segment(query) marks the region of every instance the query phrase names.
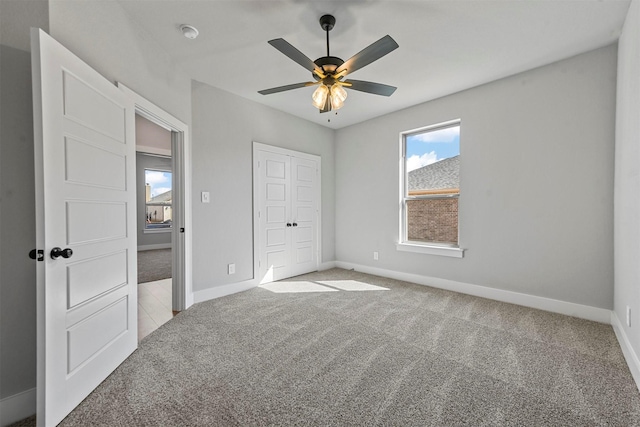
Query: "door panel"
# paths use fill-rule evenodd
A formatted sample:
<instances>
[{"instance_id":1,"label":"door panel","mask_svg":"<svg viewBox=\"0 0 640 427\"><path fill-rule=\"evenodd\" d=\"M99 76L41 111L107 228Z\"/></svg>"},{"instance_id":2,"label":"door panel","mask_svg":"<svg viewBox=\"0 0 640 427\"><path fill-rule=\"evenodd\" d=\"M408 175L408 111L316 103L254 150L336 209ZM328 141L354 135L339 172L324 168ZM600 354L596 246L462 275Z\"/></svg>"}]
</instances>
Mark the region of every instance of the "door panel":
<instances>
[{"instance_id":1,"label":"door panel","mask_svg":"<svg viewBox=\"0 0 640 427\"><path fill-rule=\"evenodd\" d=\"M296 170L296 180L300 186L303 183L307 183L311 186L314 180L315 173L316 171L315 166L315 162L300 163L300 159L296 165L295 172Z\"/></svg>"},{"instance_id":2,"label":"door panel","mask_svg":"<svg viewBox=\"0 0 640 427\"><path fill-rule=\"evenodd\" d=\"M277 229L273 229L267 230L266 239L266 244L268 247L279 246L286 244L286 234L284 229L279 228Z\"/></svg>"},{"instance_id":3,"label":"door panel","mask_svg":"<svg viewBox=\"0 0 640 427\"><path fill-rule=\"evenodd\" d=\"M128 280L127 275L128 268L127 263L127 251L122 251L117 253L100 256L67 265L67 280L68 308L72 308L104 293L126 284Z\"/></svg>"},{"instance_id":4,"label":"door panel","mask_svg":"<svg viewBox=\"0 0 640 427\"><path fill-rule=\"evenodd\" d=\"M95 354L100 350L103 349L115 340L118 336L127 332L128 326L127 309L128 299L125 295L125 297L108 306L88 317L76 324L69 327L67 332L68 338L69 353L68 364L68 374L73 374L73 371ZM96 330L100 330L100 334L95 333Z\"/></svg>"},{"instance_id":5,"label":"door panel","mask_svg":"<svg viewBox=\"0 0 640 427\"><path fill-rule=\"evenodd\" d=\"M275 184L267 184L266 189L266 197L267 201L282 201L282 202L286 201L287 186L283 183L279 183ZM270 177L266 178L274 179Z\"/></svg>"},{"instance_id":6,"label":"door panel","mask_svg":"<svg viewBox=\"0 0 640 427\"><path fill-rule=\"evenodd\" d=\"M66 181L86 185L121 190L126 190L126 157L120 154L113 153L95 146L91 142L81 141L77 138L65 137L65 165ZM97 170L95 165L103 165L104 167Z\"/></svg>"},{"instance_id":7,"label":"door panel","mask_svg":"<svg viewBox=\"0 0 640 427\"><path fill-rule=\"evenodd\" d=\"M32 55L36 176L36 235L38 248L44 249L45 261L37 263L38 363L37 421L39 425L56 425L123 361L137 346L137 296L135 202L135 154L134 104L121 91L41 30L32 30ZM70 248L73 252L69 258L50 256L53 247Z\"/></svg>"},{"instance_id":8,"label":"door panel","mask_svg":"<svg viewBox=\"0 0 640 427\"><path fill-rule=\"evenodd\" d=\"M286 223L286 208L283 206L268 206L266 209L266 222L276 224Z\"/></svg>"},{"instance_id":9,"label":"door panel","mask_svg":"<svg viewBox=\"0 0 640 427\"><path fill-rule=\"evenodd\" d=\"M296 193L297 199L298 201L303 202L301 201L308 202L313 202L314 196L314 188L311 186L307 186L299 185L296 189L297 195Z\"/></svg>"},{"instance_id":10,"label":"door panel","mask_svg":"<svg viewBox=\"0 0 640 427\"><path fill-rule=\"evenodd\" d=\"M276 159L270 158L265 159L266 171L266 178L274 178L285 179L287 174L285 173L288 168L288 162L284 159Z\"/></svg>"},{"instance_id":11,"label":"door panel","mask_svg":"<svg viewBox=\"0 0 640 427\"><path fill-rule=\"evenodd\" d=\"M67 201L65 205L67 225L67 245L82 244L87 244L107 240L122 239L126 239L127 235L127 206L126 202L108 202L101 200L95 200L77 201Z\"/></svg>"},{"instance_id":12,"label":"door panel","mask_svg":"<svg viewBox=\"0 0 640 427\"><path fill-rule=\"evenodd\" d=\"M106 135L119 142L125 143L125 116L126 110L124 106L105 96L100 90L85 83L69 73L67 70L62 70L63 74L64 84L63 88L64 118L75 121L87 128ZM86 108L89 104L92 108Z\"/></svg>"}]
</instances>

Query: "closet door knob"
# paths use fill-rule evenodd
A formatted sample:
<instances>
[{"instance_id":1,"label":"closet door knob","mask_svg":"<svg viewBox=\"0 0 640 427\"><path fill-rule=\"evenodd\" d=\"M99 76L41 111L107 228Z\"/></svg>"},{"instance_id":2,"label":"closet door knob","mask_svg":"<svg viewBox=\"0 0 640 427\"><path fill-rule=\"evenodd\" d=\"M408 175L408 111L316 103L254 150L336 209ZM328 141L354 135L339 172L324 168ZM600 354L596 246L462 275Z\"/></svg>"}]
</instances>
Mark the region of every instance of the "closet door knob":
<instances>
[{"instance_id":1,"label":"closet door knob","mask_svg":"<svg viewBox=\"0 0 640 427\"><path fill-rule=\"evenodd\" d=\"M287 227L291 227L293 225L291 223L287 223L286 225Z\"/></svg>"},{"instance_id":2,"label":"closet door knob","mask_svg":"<svg viewBox=\"0 0 640 427\"><path fill-rule=\"evenodd\" d=\"M292 227L297 227L298 225L298 224L294 222L292 225L294 226Z\"/></svg>"}]
</instances>

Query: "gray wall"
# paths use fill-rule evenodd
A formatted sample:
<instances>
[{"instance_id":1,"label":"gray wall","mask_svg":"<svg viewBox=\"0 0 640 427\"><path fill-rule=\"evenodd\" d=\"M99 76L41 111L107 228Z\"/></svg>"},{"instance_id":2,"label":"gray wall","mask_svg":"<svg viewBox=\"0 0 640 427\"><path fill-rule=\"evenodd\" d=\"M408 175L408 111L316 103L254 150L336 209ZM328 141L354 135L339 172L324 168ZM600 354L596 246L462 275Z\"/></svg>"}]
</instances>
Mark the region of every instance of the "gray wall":
<instances>
[{"instance_id":1,"label":"gray wall","mask_svg":"<svg viewBox=\"0 0 640 427\"><path fill-rule=\"evenodd\" d=\"M615 189L615 295L614 310L636 355L640 354L640 335L637 331L640 324L640 230L640 46L640 2L634 1L631 5L619 43L618 85L615 162L616 160ZM631 328L626 326L626 306L631 307Z\"/></svg>"},{"instance_id":2,"label":"gray wall","mask_svg":"<svg viewBox=\"0 0 640 427\"><path fill-rule=\"evenodd\" d=\"M41 27L113 82L120 81L189 125L191 121L191 79L180 70L171 65L166 55L151 38L132 24L128 16L117 3L109 1L84 2L60 0L54 2L25 0L0 0L0 41L1 91L0 198L0 293L0 399L36 387L35 268L26 255L35 243L34 214L35 205L30 55L29 27ZM113 27L123 30L114 32Z\"/></svg>"},{"instance_id":3,"label":"gray wall","mask_svg":"<svg viewBox=\"0 0 640 427\"><path fill-rule=\"evenodd\" d=\"M138 152L136 155L136 180L137 202L137 246L144 250L144 246L153 245L171 245L171 233L169 229L163 232L145 233L145 203L144 199L145 191L145 169L154 169L171 171L172 167L172 162L171 158L154 156Z\"/></svg>"},{"instance_id":4,"label":"gray wall","mask_svg":"<svg viewBox=\"0 0 640 427\"><path fill-rule=\"evenodd\" d=\"M253 275L252 141L258 142L321 156L322 168L322 246L321 262L335 260L334 247L335 230L334 217L335 202L334 197L334 131L329 129L255 103L201 83L194 81L192 90L193 132L193 220L195 232L193 238L193 291L251 279ZM211 203L207 204L200 203L200 191L210 191ZM227 263L236 263L236 272L234 276L227 275Z\"/></svg>"},{"instance_id":5,"label":"gray wall","mask_svg":"<svg viewBox=\"0 0 640 427\"><path fill-rule=\"evenodd\" d=\"M189 76L173 64L168 56L150 35L133 23L126 12L115 2L108 0L80 1L71 0L56 0L49 3L50 35L112 82L120 82L184 122L190 125L191 111L190 91L191 85Z\"/></svg>"},{"instance_id":6,"label":"gray wall","mask_svg":"<svg viewBox=\"0 0 640 427\"><path fill-rule=\"evenodd\" d=\"M613 164L616 76L616 49L613 45L340 130L336 140L336 258L341 261L496 288L608 309L613 307ZM397 251L399 191L399 132L458 118L461 122L460 223L460 246L467 249L463 259ZM373 261L372 252L379 251L379 261Z\"/></svg>"},{"instance_id":7,"label":"gray wall","mask_svg":"<svg viewBox=\"0 0 640 427\"><path fill-rule=\"evenodd\" d=\"M35 222L34 163L30 43L29 26L47 28L48 5L44 2L1 0L0 6L0 250L0 400L36 386L36 285L35 262L27 257L28 252L35 247Z\"/></svg>"}]
</instances>

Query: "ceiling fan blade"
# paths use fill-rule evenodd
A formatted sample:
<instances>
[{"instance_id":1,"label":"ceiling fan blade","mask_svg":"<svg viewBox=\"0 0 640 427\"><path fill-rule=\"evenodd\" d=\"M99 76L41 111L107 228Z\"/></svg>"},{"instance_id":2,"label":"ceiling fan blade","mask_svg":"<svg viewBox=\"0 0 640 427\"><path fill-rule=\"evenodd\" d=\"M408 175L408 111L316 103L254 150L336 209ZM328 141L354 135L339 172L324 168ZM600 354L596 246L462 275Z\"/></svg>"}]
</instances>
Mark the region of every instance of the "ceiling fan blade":
<instances>
[{"instance_id":1,"label":"ceiling fan blade","mask_svg":"<svg viewBox=\"0 0 640 427\"><path fill-rule=\"evenodd\" d=\"M344 83L350 83L351 86L344 85L349 89L351 89L363 92L384 96L390 96L394 93L397 88L392 86L367 81L353 80L345 80Z\"/></svg>"},{"instance_id":2,"label":"ceiling fan blade","mask_svg":"<svg viewBox=\"0 0 640 427\"><path fill-rule=\"evenodd\" d=\"M312 60L305 55L292 45L282 38L277 38L267 42L277 49L282 53L306 69L312 72L315 70L322 71Z\"/></svg>"},{"instance_id":3,"label":"ceiling fan blade","mask_svg":"<svg viewBox=\"0 0 640 427\"><path fill-rule=\"evenodd\" d=\"M259 94L265 95L277 93L281 92L300 88L310 86L317 84L318 83L308 82L301 82L303 83L299 83L282 86L258 91Z\"/></svg>"},{"instance_id":4,"label":"ceiling fan blade","mask_svg":"<svg viewBox=\"0 0 640 427\"><path fill-rule=\"evenodd\" d=\"M391 36L387 35L367 47L349 59L336 69L336 74L347 69L347 73L351 73L379 59L399 47L395 41Z\"/></svg>"}]
</instances>

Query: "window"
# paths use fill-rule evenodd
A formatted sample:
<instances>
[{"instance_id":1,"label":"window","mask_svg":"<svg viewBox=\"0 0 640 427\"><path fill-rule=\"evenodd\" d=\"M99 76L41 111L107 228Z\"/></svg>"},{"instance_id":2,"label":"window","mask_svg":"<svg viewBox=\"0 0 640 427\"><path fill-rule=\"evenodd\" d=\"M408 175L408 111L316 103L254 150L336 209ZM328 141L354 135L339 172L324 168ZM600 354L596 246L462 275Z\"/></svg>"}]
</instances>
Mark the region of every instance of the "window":
<instances>
[{"instance_id":1,"label":"window","mask_svg":"<svg viewBox=\"0 0 640 427\"><path fill-rule=\"evenodd\" d=\"M460 120L453 121L403 133L401 139L402 166L401 199L401 220L399 250L412 250L406 247L438 247L450 249L458 249L458 217L460 153Z\"/></svg>"},{"instance_id":2,"label":"window","mask_svg":"<svg viewBox=\"0 0 640 427\"><path fill-rule=\"evenodd\" d=\"M172 225L172 173L168 171L145 169L145 230L157 230L170 229Z\"/></svg>"}]
</instances>

